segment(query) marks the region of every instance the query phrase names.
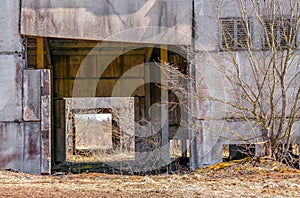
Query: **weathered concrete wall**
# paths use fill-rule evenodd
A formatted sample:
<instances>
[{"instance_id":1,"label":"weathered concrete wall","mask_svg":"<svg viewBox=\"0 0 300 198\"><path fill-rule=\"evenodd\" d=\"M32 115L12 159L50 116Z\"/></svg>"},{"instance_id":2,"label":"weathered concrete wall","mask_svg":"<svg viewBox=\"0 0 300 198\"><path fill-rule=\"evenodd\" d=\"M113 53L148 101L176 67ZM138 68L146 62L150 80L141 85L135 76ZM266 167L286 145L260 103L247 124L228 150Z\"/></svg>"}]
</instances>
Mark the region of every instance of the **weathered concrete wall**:
<instances>
[{"instance_id":1,"label":"weathered concrete wall","mask_svg":"<svg viewBox=\"0 0 300 198\"><path fill-rule=\"evenodd\" d=\"M22 41L19 30L21 0L10 1L12 0L2 0L0 8L0 74L1 72L0 82L0 169L12 169L29 173L50 173L51 166L50 165L50 100L49 71L45 70L31 71L24 71L25 65Z\"/></svg>"},{"instance_id":2,"label":"weathered concrete wall","mask_svg":"<svg viewBox=\"0 0 300 198\"><path fill-rule=\"evenodd\" d=\"M12 123L0 123L0 155L0 168L3 169L9 169L18 170L18 171L22 170L23 152L23 124L10 122Z\"/></svg>"},{"instance_id":3,"label":"weathered concrete wall","mask_svg":"<svg viewBox=\"0 0 300 198\"><path fill-rule=\"evenodd\" d=\"M243 3L244 7L239 6L238 0L225 0L221 1L209 0L194 0L195 26L195 51L220 51L220 45L222 37L221 28L219 18L234 18L241 17L242 9L240 8L246 8L247 17L251 20L250 25L252 38L251 39L253 49L261 49L264 35L257 17L259 14L261 18L268 16L268 12L264 11L260 14L255 13L251 1L244 1ZM288 1L282 1L281 7L283 16L288 16L288 12L291 10ZM259 0L253 2L260 2L260 7L263 8L266 1L260 0ZM299 30L296 37L300 38L300 32ZM299 15L300 10L297 10ZM295 15L296 10L294 10Z\"/></svg>"},{"instance_id":4,"label":"weathered concrete wall","mask_svg":"<svg viewBox=\"0 0 300 198\"><path fill-rule=\"evenodd\" d=\"M43 0L39 1L31 0L22 0L22 12L21 33L27 35L68 38L84 39L131 42L155 43L170 44L182 44L187 45L191 44L192 24L192 1L190 0L130 0L121 1L117 0L90 0L86 1L74 0L67 1L55 0Z\"/></svg>"},{"instance_id":5,"label":"weathered concrete wall","mask_svg":"<svg viewBox=\"0 0 300 198\"><path fill-rule=\"evenodd\" d=\"M50 104L49 73L45 71L24 71L24 63L22 59L22 45L19 30L21 28L21 34L36 36L99 40L167 44L176 44L191 45L192 28L192 1L178 0L174 1L162 0L150 0L102 1L90 0L86 1L78 0L63 1L57 0L43 0L39 1L27 0L22 0L21 26L19 28L20 1L2 0L0 10L0 70L1 74L0 83L0 168L18 170L33 173L50 173L50 161ZM223 98L229 97L224 91L228 84L224 79L224 75L214 66L219 66L221 59L223 65L231 66L224 58L224 53L219 50L221 35L218 17L235 17L239 15L235 1L219 1L207 0L194 0L195 24L195 66L198 73L197 79L204 79L202 85L211 95ZM195 109L200 119L199 123L202 127L195 131L196 137L192 146L197 154L194 165L198 167L205 164L212 164L221 161L221 144L243 143L239 140L234 140L235 134L225 132L233 131L246 137L253 137L253 132L260 131L252 128L247 124L239 122L231 122L223 118L231 117L229 106L220 106L217 102L208 101L198 105L198 109ZM253 44L254 48L262 46L260 30L254 20L253 27ZM299 127L295 127L295 140L299 142ZM237 52L242 64L245 64L242 53ZM291 88L299 87L299 78ZM209 117L211 121L202 121Z\"/></svg>"},{"instance_id":6,"label":"weathered concrete wall","mask_svg":"<svg viewBox=\"0 0 300 198\"><path fill-rule=\"evenodd\" d=\"M204 91L214 98L246 106L250 104L242 100L241 96L237 97L239 92L238 88L230 83L224 74L231 71L234 77L235 72L232 55L238 63L240 68L240 75L244 82L255 90L255 83L251 69L248 54L244 51L235 51L230 54L221 50L220 46L222 36L219 18L230 17L241 17L237 1L226 0L224 1L202 0L195 0L195 57L196 78L201 89L196 90L200 93ZM221 153L223 144L241 144L247 142L242 140L247 140L251 139L252 142L261 141L261 130L257 125L231 119L238 117L237 110L229 105L212 100L201 101L197 100L196 116L200 119L198 130L196 130L196 137L193 144L196 144L197 151L195 151L194 168L199 166L212 164L220 162L223 159ZM250 24L252 29L251 40L253 47L256 51L252 53L257 64L262 64L264 61L269 62L268 51L261 51L264 34L250 5L247 9L248 16L251 20ZM288 70L287 80L292 78L290 77L295 75L295 71L299 71L299 63L300 57L298 51L294 62ZM299 77L298 75L287 91L289 101L295 97L296 91L299 87ZM294 136L293 141L299 142L300 131L298 125L294 127ZM269 106L268 101L263 101L265 110L268 110ZM279 88L276 92L275 97L280 97ZM290 109L292 104L288 104L287 113ZM279 51L277 57L280 57L281 53ZM268 90L267 85L264 89ZM233 95L234 91L237 95Z\"/></svg>"},{"instance_id":7,"label":"weathered concrete wall","mask_svg":"<svg viewBox=\"0 0 300 198\"><path fill-rule=\"evenodd\" d=\"M11 53L16 52L14 51L20 52L21 46L19 30L19 20L20 12L19 14L20 6L20 0L11 1L7 0L3 0L2 2L1 0L0 15L0 22L1 26L0 33L1 36L0 41L0 51L1 53L6 52Z\"/></svg>"},{"instance_id":8,"label":"weathered concrete wall","mask_svg":"<svg viewBox=\"0 0 300 198\"><path fill-rule=\"evenodd\" d=\"M19 32L19 1L5 0L1 2L0 13L0 24L1 28L0 33L0 71L1 75L0 80L0 154L0 168L8 168L18 170L22 170L23 150L23 124L21 123L22 117L22 70L23 64L22 60L18 55L21 51L21 44Z\"/></svg>"},{"instance_id":9,"label":"weathered concrete wall","mask_svg":"<svg viewBox=\"0 0 300 198\"><path fill-rule=\"evenodd\" d=\"M0 32L0 68L1 72L0 85L0 94L1 98L0 105L0 121L10 121L21 120L22 106L21 90L22 78L22 65L23 67L22 59L18 55L21 51L21 39L19 33L19 1L10 1L6 0L1 2L0 13L0 23L1 27Z\"/></svg>"}]
</instances>

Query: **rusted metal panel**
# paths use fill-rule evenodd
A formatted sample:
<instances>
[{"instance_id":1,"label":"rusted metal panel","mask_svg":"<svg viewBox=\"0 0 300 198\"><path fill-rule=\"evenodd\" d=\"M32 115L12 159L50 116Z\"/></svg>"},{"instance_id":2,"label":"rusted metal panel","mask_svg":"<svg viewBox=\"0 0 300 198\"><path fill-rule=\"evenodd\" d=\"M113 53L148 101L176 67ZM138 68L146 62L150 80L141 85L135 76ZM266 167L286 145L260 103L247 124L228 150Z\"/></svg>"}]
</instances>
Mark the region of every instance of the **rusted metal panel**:
<instances>
[{"instance_id":1,"label":"rusted metal panel","mask_svg":"<svg viewBox=\"0 0 300 198\"><path fill-rule=\"evenodd\" d=\"M41 130L44 131L49 130L51 126L50 119L51 121L51 105L50 96L42 96L41 99L41 108L42 106L41 113Z\"/></svg>"},{"instance_id":2,"label":"rusted metal panel","mask_svg":"<svg viewBox=\"0 0 300 198\"><path fill-rule=\"evenodd\" d=\"M41 173L44 174L50 174L51 170L51 122L51 105L50 96L42 96L41 102L42 106L41 119Z\"/></svg>"},{"instance_id":3,"label":"rusted metal panel","mask_svg":"<svg viewBox=\"0 0 300 198\"><path fill-rule=\"evenodd\" d=\"M41 93L42 91L41 102L41 174L50 174L51 172L51 98L50 71L48 70L42 70L41 85L42 83Z\"/></svg>"},{"instance_id":4,"label":"rusted metal panel","mask_svg":"<svg viewBox=\"0 0 300 198\"><path fill-rule=\"evenodd\" d=\"M41 174L50 174L51 172L51 141L50 130L45 130L47 131L41 131Z\"/></svg>"},{"instance_id":5,"label":"rusted metal panel","mask_svg":"<svg viewBox=\"0 0 300 198\"><path fill-rule=\"evenodd\" d=\"M40 123L38 122L26 122L28 123L24 123L24 149L23 164L22 171L26 173L35 173L40 174L41 172L40 164L41 162L41 146L40 141L41 143L40 128Z\"/></svg>"},{"instance_id":6,"label":"rusted metal panel","mask_svg":"<svg viewBox=\"0 0 300 198\"><path fill-rule=\"evenodd\" d=\"M41 104L41 71L39 70L25 70L24 73L24 83L23 87L24 91L24 100L23 119L26 121L40 121L41 117L40 118Z\"/></svg>"},{"instance_id":7,"label":"rusted metal panel","mask_svg":"<svg viewBox=\"0 0 300 198\"><path fill-rule=\"evenodd\" d=\"M43 69L41 75L42 75L41 78L42 91L41 95L44 96L50 96L51 92L50 76L50 70L46 69Z\"/></svg>"},{"instance_id":8,"label":"rusted metal panel","mask_svg":"<svg viewBox=\"0 0 300 198\"><path fill-rule=\"evenodd\" d=\"M0 169L11 169L19 171L22 169L23 149L23 131L22 124L18 123L0 123Z\"/></svg>"},{"instance_id":9,"label":"rusted metal panel","mask_svg":"<svg viewBox=\"0 0 300 198\"><path fill-rule=\"evenodd\" d=\"M66 158L66 140L65 142L66 134L66 129L65 125L66 115L65 109L66 109L64 100L57 100L54 102L55 108L55 119L56 117L55 124L55 133L54 140L55 144L53 145L54 151L54 161L59 162L64 162Z\"/></svg>"},{"instance_id":10,"label":"rusted metal panel","mask_svg":"<svg viewBox=\"0 0 300 198\"><path fill-rule=\"evenodd\" d=\"M192 0L125 0L121 1L117 0L91 0L87 1L71 0L67 1L55 0L22 0L21 23L21 34L27 35L51 37L70 38L116 41L135 42L151 43L174 44L190 45L192 32Z\"/></svg>"}]
</instances>

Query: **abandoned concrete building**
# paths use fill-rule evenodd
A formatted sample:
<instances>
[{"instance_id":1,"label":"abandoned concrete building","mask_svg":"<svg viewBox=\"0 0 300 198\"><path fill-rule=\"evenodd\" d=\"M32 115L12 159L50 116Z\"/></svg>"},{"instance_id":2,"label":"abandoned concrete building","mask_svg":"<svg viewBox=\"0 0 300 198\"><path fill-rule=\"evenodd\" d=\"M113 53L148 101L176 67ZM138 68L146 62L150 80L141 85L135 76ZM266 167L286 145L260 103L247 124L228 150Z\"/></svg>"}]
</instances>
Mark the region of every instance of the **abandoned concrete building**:
<instances>
[{"instance_id":1,"label":"abandoned concrete building","mask_svg":"<svg viewBox=\"0 0 300 198\"><path fill-rule=\"evenodd\" d=\"M151 170L170 164L175 156L189 158L189 165L192 169L222 161L222 145L246 143L224 134L223 125L239 134L247 134L248 126L239 121L231 121L225 107L213 101L200 105L197 97L192 97L197 90L188 79L172 78L186 87L187 96L179 95L164 88L166 80L162 62L177 65L181 73L199 81L204 80L206 89L213 94L224 95L224 83L219 70L210 66L221 64L224 51L220 50L222 46L220 19L233 25L234 36L238 38L238 18L240 14L229 1L218 4L218 10L213 3L218 1L202 0L81 0L2 0L0 7L1 36L0 41L0 169L11 169L28 173L49 174L54 166L59 164L94 163L102 162L117 169L130 170L134 172ZM253 28L253 45L261 45L261 39L255 37L257 29ZM243 60L244 52L236 50L235 55L239 57L240 64L246 64ZM190 123L197 116L197 124L204 127L200 128ZM216 18L210 16L217 11ZM299 77L295 86L299 86ZM295 128L296 133L300 133L299 129ZM210 121L203 118L210 117Z\"/></svg>"}]
</instances>

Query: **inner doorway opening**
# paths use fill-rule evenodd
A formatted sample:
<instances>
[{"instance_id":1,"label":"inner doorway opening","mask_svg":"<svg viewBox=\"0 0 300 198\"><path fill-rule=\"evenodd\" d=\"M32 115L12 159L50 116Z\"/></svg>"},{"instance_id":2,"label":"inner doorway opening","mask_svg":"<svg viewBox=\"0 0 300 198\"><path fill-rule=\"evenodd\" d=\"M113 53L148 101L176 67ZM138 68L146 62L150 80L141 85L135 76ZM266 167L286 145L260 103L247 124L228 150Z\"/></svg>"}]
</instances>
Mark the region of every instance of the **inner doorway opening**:
<instances>
[{"instance_id":1,"label":"inner doorway opening","mask_svg":"<svg viewBox=\"0 0 300 198\"><path fill-rule=\"evenodd\" d=\"M107 42L59 39L44 39L45 65L51 70L52 78L52 160L53 166L64 164L70 165L89 164L88 169L95 165L99 169L104 162L106 170L124 171L133 172L155 170L160 167L158 161L163 161L168 158L167 163L180 158L188 158L189 154L188 128L183 127L187 122L187 112L183 110L179 100L180 96L164 85L164 75L161 62L169 63L164 65L175 67L183 74L187 74L187 57L181 47L166 45ZM27 38L27 51L28 69L36 69L37 43L35 38ZM163 121L163 112L168 112L164 114L167 120ZM169 164L161 163L165 166ZM182 120L186 121L183 125Z\"/></svg>"}]
</instances>

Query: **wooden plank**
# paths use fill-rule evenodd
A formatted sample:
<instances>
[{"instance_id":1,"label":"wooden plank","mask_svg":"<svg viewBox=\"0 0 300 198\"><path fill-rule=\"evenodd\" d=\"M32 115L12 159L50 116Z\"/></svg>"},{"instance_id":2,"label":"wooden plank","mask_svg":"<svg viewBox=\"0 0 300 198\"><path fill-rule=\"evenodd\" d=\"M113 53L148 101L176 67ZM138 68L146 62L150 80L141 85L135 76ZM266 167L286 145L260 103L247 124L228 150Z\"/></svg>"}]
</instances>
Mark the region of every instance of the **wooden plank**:
<instances>
[{"instance_id":1,"label":"wooden plank","mask_svg":"<svg viewBox=\"0 0 300 198\"><path fill-rule=\"evenodd\" d=\"M60 56L70 55L75 56L97 55L106 56L114 56L122 54L126 51L125 50L119 51L121 50L111 50L109 51L105 49L99 48L99 50L95 49L91 50L92 49L79 49L81 48L66 49L62 48L62 49L55 48L53 49L55 50L51 51L51 55ZM142 50L130 50L132 51L128 51L127 54L134 55L144 55L145 52ZM27 51L28 56L37 56L37 53L35 49L31 49ZM46 52L48 51L44 50L44 54L48 53Z\"/></svg>"},{"instance_id":2,"label":"wooden plank","mask_svg":"<svg viewBox=\"0 0 300 198\"><path fill-rule=\"evenodd\" d=\"M54 78L63 78L67 76L68 75L64 72L67 72L67 69L66 69L68 66L67 62L68 58L68 56L64 55L60 56L54 56L53 59L54 63L53 70L54 74Z\"/></svg>"},{"instance_id":3,"label":"wooden plank","mask_svg":"<svg viewBox=\"0 0 300 198\"><path fill-rule=\"evenodd\" d=\"M66 136L65 119L66 121L65 112L65 100L56 100L55 103L55 116L58 118L55 124L55 128L54 143L54 161L57 162L65 162L66 158L66 143L65 138L66 140Z\"/></svg>"},{"instance_id":4,"label":"wooden plank","mask_svg":"<svg viewBox=\"0 0 300 198\"><path fill-rule=\"evenodd\" d=\"M41 144L40 127L40 123L38 122L26 122L28 123L24 123L24 145L23 164L22 171L26 173L34 173L39 174L41 173L41 169L40 165L41 161Z\"/></svg>"},{"instance_id":5,"label":"wooden plank","mask_svg":"<svg viewBox=\"0 0 300 198\"><path fill-rule=\"evenodd\" d=\"M148 47L146 51L146 56L145 60L146 64L148 61L149 63L152 55L152 54L154 46L155 45L152 45Z\"/></svg>"},{"instance_id":6,"label":"wooden plank","mask_svg":"<svg viewBox=\"0 0 300 198\"><path fill-rule=\"evenodd\" d=\"M55 91L54 96L57 97L61 98L64 97L71 97L72 95L73 90L74 80L64 79L66 80L57 79L59 80L55 80ZM76 93L78 93L78 86L77 88ZM82 87L79 87L83 89L83 85Z\"/></svg>"},{"instance_id":7,"label":"wooden plank","mask_svg":"<svg viewBox=\"0 0 300 198\"><path fill-rule=\"evenodd\" d=\"M45 46L46 50L45 48L46 54L47 60L46 58L47 62L47 67L52 66L51 53L50 54L49 40L47 39L45 39L45 43L46 45Z\"/></svg>"},{"instance_id":8,"label":"wooden plank","mask_svg":"<svg viewBox=\"0 0 300 198\"><path fill-rule=\"evenodd\" d=\"M26 121L40 121L41 117L40 116L41 105L40 107L41 100L40 102L41 90L41 71L37 70L25 70L24 73L24 85L23 83L24 96L23 119Z\"/></svg>"},{"instance_id":9,"label":"wooden plank","mask_svg":"<svg viewBox=\"0 0 300 198\"><path fill-rule=\"evenodd\" d=\"M145 93L145 117L147 120L150 119L150 114L149 116L148 109L149 109L151 105L151 101L150 80L151 82L150 75L150 65L151 57L153 52L154 46L150 46L152 47L147 48L146 53L144 72L144 79L145 83L144 87Z\"/></svg>"},{"instance_id":10,"label":"wooden plank","mask_svg":"<svg viewBox=\"0 0 300 198\"><path fill-rule=\"evenodd\" d=\"M51 47L56 48L95 48L95 47L100 49L101 48L114 48L118 49L129 48L138 48L148 46L152 46L153 48L153 45L149 44L134 43L114 42L100 41L102 42L97 41L93 41L71 40L66 40L56 39L52 39L51 46ZM30 44L29 47L36 47L32 44Z\"/></svg>"},{"instance_id":11,"label":"wooden plank","mask_svg":"<svg viewBox=\"0 0 300 198\"><path fill-rule=\"evenodd\" d=\"M139 101L139 97L134 97L134 112L135 122L139 122L141 118L140 115L139 110L140 112L139 105L140 107Z\"/></svg>"},{"instance_id":12,"label":"wooden plank","mask_svg":"<svg viewBox=\"0 0 300 198\"><path fill-rule=\"evenodd\" d=\"M113 96L118 96L125 97L138 95L136 96L143 96L145 95L144 84L144 78L123 78L118 81L118 86L115 86L114 89L114 94L117 93L120 95L115 95ZM119 90L116 89L120 88L119 89ZM116 90L118 91L115 91Z\"/></svg>"},{"instance_id":13,"label":"wooden plank","mask_svg":"<svg viewBox=\"0 0 300 198\"><path fill-rule=\"evenodd\" d=\"M107 78L117 78L121 77L122 73L122 64L123 56L120 56L116 58L113 56L111 56L111 60L113 60L109 65L109 66L105 68L104 72L102 72L102 71L106 65L103 62L104 57L102 56L99 55L95 58L97 59L95 63L97 69L95 73L97 75L95 75L96 77ZM105 57L107 59L110 57L108 56Z\"/></svg>"},{"instance_id":14,"label":"wooden plank","mask_svg":"<svg viewBox=\"0 0 300 198\"><path fill-rule=\"evenodd\" d=\"M113 90L116 83L116 80L114 79L101 79L100 81L99 79L98 85L96 91L96 96L99 97L110 97L112 93L112 89Z\"/></svg>"},{"instance_id":15,"label":"wooden plank","mask_svg":"<svg viewBox=\"0 0 300 198\"><path fill-rule=\"evenodd\" d=\"M67 65L63 68L67 71L62 72L64 73L64 77L67 77L76 78L78 71L81 65L82 61L84 58L84 56L68 56L67 59ZM79 75L79 76L83 77L84 73L82 74L82 73L77 75Z\"/></svg>"},{"instance_id":16,"label":"wooden plank","mask_svg":"<svg viewBox=\"0 0 300 198\"><path fill-rule=\"evenodd\" d=\"M124 56L124 60L122 65L123 73L124 73L127 72L126 74L126 77L139 77L144 78L144 67L137 67L135 66L142 65L144 62L145 57L143 53L143 55L128 55ZM135 68L129 72L128 73L127 71L131 69L133 68Z\"/></svg>"},{"instance_id":17,"label":"wooden plank","mask_svg":"<svg viewBox=\"0 0 300 198\"><path fill-rule=\"evenodd\" d=\"M168 61L168 49L167 45L160 45L160 59L162 63L167 63Z\"/></svg>"},{"instance_id":18,"label":"wooden plank","mask_svg":"<svg viewBox=\"0 0 300 198\"><path fill-rule=\"evenodd\" d=\"M32 55L28 55L27 58L27 68L36 68L36 56Z\"/></svg>"},{"instance_id":19,"label":"wooden plank","mask_svg":"<svg viewBox=\"0 0 300 198\"><path fill-rule=\"evenodd\" d=\"M43 69L44 67L44 53L45 55L44 48L44 38L42 37L38 37L36 38L37 46L37 69Z\"/></svg>"},{"instance_id":20,"label":"wooden plank","mask_svg":"<svg viewBox=\"0 0 300 198\"><path fill-rule=\"evenodd\" d=\"M122 51L118 50L109 51L104 49L99 49L102 51L95 50L97 49L92 50L88 49L89 50L81 49L80 50L75 48L76 49L68 50L63 49L59 50L55 50L50 53L53 55L67 55L80 56L93 55L98 55L113 56L122 54ZM129 51L126 53L133 55L143 55L145 52L142 50L131 50L133 51ZM31 55L35 55L35 52L29 51L28 54ZM124 49L123 52L125 51Z\"/></svg>"}]
</instances>

